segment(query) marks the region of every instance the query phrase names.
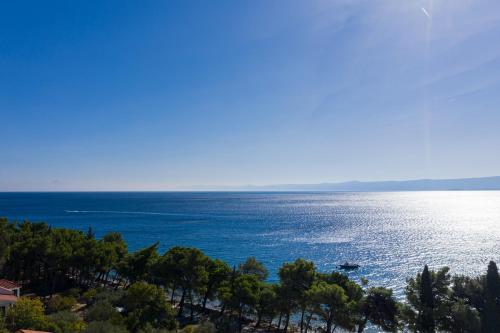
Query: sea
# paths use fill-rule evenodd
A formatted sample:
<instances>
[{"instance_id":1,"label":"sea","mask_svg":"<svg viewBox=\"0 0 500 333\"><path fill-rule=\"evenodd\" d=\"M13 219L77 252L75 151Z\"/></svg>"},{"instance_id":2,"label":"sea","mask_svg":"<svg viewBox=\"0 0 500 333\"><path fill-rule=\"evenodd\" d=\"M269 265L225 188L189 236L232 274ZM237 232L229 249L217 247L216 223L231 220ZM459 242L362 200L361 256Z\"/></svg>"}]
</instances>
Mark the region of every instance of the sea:
<instances>
[{"instance_id":1,"label":"sea","mask_svg":"<svg viewBox=\"0 0 500 333\"><path fill-rule=\"evenodd\" d=\"M441 192L386 192L370 193L348 192L112 192L38 193L0 193L0 216L15 221L45 222L54 227L86 231L90 226L98 237L113 231L121 233L127 242L131 252L159 241L161 254L174 246L197 247L213 258L220 258L233 265L243 262L248 256L253 256L266 265L270 272L270 280L276 282L278 269L283 263L302 258L313 261L320 272L330 272L346 261L360 265L359 269L348 273L355 281L367 277L369 285L391 287L398 298L403 298L407 278L412 277L427 264L434 269L449 266L453 274L479 275L485 272L489 260L500 262L500 191L445 191Z\"/></svg>"}]
</instances>

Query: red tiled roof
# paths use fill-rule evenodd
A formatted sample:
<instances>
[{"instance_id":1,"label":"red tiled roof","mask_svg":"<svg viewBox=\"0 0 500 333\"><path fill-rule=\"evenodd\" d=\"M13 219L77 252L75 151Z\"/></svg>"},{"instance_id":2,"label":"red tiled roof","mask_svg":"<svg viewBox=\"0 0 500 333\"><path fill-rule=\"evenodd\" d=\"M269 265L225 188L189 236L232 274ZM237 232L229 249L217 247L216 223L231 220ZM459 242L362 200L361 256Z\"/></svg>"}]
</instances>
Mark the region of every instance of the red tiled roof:
<instances>
[{"instance_id":1,"label":"red tiled roof","mask_svg":"<svg viewBox=\"0 0 500 333\"><path fill-rule=\"evenodd\" d=\"M52 333L50 332L42 331L38 331L30 330L22 329L15 332L18 333Z\"/></svg>"},{"instance_id":2,"label":"red tiled roof","mask_svg":"<svg viewBox=\"0 0 500 333\"><path fill-rule=\"evenodd\" d=\"M0 295L13 295L14 293L15 292L11 290L3 287L0 287Z\"/></svg>"},{"instance_id":3,"label":"red tiled roof","mask_svg":"<svg viewBox=\"0 0 500 333\"><path fill-rule=\"evenodd\" d=\"M0 302L6 302L4 301L11 302L16 302L18 298L14 295L0 295Z\"/></svg>"},{"instance_id":4,"label":"red tiled roof","mask_svg":"<svg viewBox=\"0 0 500 333\"><path fill-rule=\"evenodd\" d=\"M4 279L0 279L0 287L2 287L8 289L12 289L21 288L21 285L18 284L12 281L11 281Z\"/></svg>"}]
</instances>

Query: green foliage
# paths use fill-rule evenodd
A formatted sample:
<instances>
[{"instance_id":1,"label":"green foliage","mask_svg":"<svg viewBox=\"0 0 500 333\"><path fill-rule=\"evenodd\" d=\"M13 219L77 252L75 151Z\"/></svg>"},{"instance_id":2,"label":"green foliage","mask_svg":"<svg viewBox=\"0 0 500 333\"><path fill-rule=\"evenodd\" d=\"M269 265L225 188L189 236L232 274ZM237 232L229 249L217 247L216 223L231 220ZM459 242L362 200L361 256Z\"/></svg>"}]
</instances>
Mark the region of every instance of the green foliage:
<instances>
[{"instance_id":1,"label":"green foliage","mask_svg":"<svg viewBox=\"0 0 500 333\"><path fill-rule=\"evenodd\" d=\"M155 244L131 254L128 254L118 266L118 270L120 274L127 278L130 283L147 280L150 275L153 266L159 258L157 250L160 243L155 243Z\"/></svg>"},{"instance_id":2,"label":"green foliage","mask_svg":"<svg viewBox=\"0 0 500 333\"><path fill-rule=\"evenodd\" d=\"M420 310L417 317L417 324L419 328L422 332L434 332L435 328L435 323L433 309L434 311L434 296L432 288L432 278L427 265L425 265L424 269L421 275L420 284L418 292L419 292Z\"/></svg>"},{"instance_id":3,"label":"green foliage","mask_svg":"<svg viewBox=\"0 0 500 333\"><path fill-rule=\"evenodd\" d=\"M263 318L267 317L271 320L276 314L277 310L276 306L277 302L277 297L275 289L273 285L263 282L259 284L258 296L257 301L255 307L257 314L257 318L256 327L259 327Z\"/></svg>"},{"instance_id":4,"label":"green foliage","mask_svg":"<svg viewBox=\"0 0 500 333\"><path fill-rule=\"evenodd\" d=\"M111 304L111 305L118 306L120 303L126 292L122 289L115 290L105 289L99 289L96 294L92 299L92 303L107 302Z\"/></svg>"},{"instance_id":5,"label":"green foliage","mask_svg":"<svg viewBox=\"0 0 500 333\"><path fill-rule=\"evenodd\" d=\"M487 273L479 277L450 276L448 268L433 271L426 268L407 282L405 304L399 304L394 298L391 290L383 288L368 288L365 280L360 285L339 272L324 274L316 271L313 263L302 259L283 264L279 271L279 283L266 283L267 269L254 258L249 258L237 268L232 269L223 261L210 258L195 248L174 247L159 258L156 244L130 254L120 234L111 232L98 241L91 230L87 233L71 230L52 228L43 223L10 223L0 218L0 276L13 280L29 281L27 287L44 295L54 295L57 290L63 293L48 298L45 310L40 300L21 298L16 306L8 309L6 321L8 330L20 328L44 329L55 333L78 332L100 332L165 333L176 329L175 312L167 301L166 290L173 296L181 294L178 314L182 322L186 322L183 312L184 305L188 302L192 321L196 310L204 317L213 312L206 309L208 300L219 301L222 307L217 323L220 330L236 330L236 323L241 331L244 318L255 320L256 327L279 316L280 329L286 332L291 318L300 318L297 331L304 333L320 324L326 333L339 329L362 332L367 327L388 331L407 330L417 332L496 332L500 322L500 280L496 263L490 262ZM77 298L87 303L88 307L84 314L86 327L80 318L69 311ZM184 327L184 333L212 333L216 329L209 323ZM0 319L0 333L5 329ZM80 289L87 290L80 298ZM47 317L44 312L53 313Z\"/></svg>"},{"instance_id":6,"label":"green foliage","mask_svg":"<svg viewBox=\"0 0 500 333\"><path fill-rule=\"evenodd\" d=\"M75 300L79 298L81 292L79 288L71 288L67 290L61 295L68 297L71 297L75 299Z\"/></svg>"},{"instance_id":7,"label":"green foliage","mask_svg":"<svg viewBox=\"0 0 500 333\"><path fill-rule=\"evenodd\" d=\"M245 263L239 265L239 269L238 270L240 274L242 274L255 275L260 281L264 281L267 279L269 272L261 262L257 261L255 257L249 257L245 262Z\"/></svg>"},{"instance_id":8,"label":"green foliage","mask_svg":"<svg viewBox=\"0 0 500 333\"><path fill-rule=\"evenodd\" d=\"M359 325L358 332L362 332L368 321L386 331L395 332L398 328L398 304L392 294L392 290L381 287L374 287L369 289L361 304L361 311L362 317Z\"/></svg>"},{"instance_id":9,"label":"green foliage","mask_svg":"<svg viewBox=\"0 0 500 333\"><path fill-rule=\"evenodd\" d=\"M86 328L83 331L83 333L129 333L125 327L116 325L108 321L96 321L88 324Z\"/></svg>"},{"instance_id":10,"label":"green foliage","mask_svg":"<svg viewBox=\"0 0 500 333\"><path fill-rule=\"evenodd\" d=\"M54 333L76 333L80 332L84 329L85 325L78 315L69 311L62 311L49 315L48 318L49 321L52 325Z\"/></svg>"},{"instance_id":11,"label":"green foliage","mask_svg":"<svg viewBox=\"0 0 500 333\"><path fill-rule=\"evenodd\" d=\"M90 288L82 294L81 298L85 303L90 304L93 300L96 295L97 295L98 291L98 290L94 288Z\"/></svg>"},{"instance_id":12,"label":"green foliage","mask_svg":"<svg viewBox=\"0 0 500 333\"><path fill-rule=\"evenodd\" d=\"M53 313L61 311L67 311L71 310L76 303L76 299L72 297L66 296L55 295L48 300L46 306L46 310L48 314Z\"/></svg>"},{"instance_id":13,"label":"green foliage","mask_svg":"<svg viewBox=\"0 0 500 333\"><path fill-rule=\"evenodd\" d=\"M173 333L174 331L166 329L160 328L155 328L150 325L151 324L146 324L145 327L139 330L138 333Z\"/></svg>"},{"instance_id":14,"label":"green foliage","mask_svg":"<svg viewBox=\"0 0 500 333\"><path fill-rule=\"evenodd\" d=\"M87 322L98 321L109 321L116 325L120 325L124 324L124 320L122 316L112 304L105 300L106 301L101 301L94 304L85 312L85 319Z\"/></svg>"},{"instance_id":15,"label":"green foliage","mask_svg":"<svg viewBox=\"0 0 500 333\"><path fill-rule=\"evenodd\" d=\"M202 306L204 311L206 307L207 300L213 300L217 296L217 292L221 285L226 281L228 281L231 275L231 268L224 262L218 259L212 260L210 258L207 262L206 270L208 274L208 278L204 288L203 285L197 289L201 292L204 292Z\"/></svg>"},{"instance_id":16,"label":"green foliage","mask_svg":"<svg viewBox=\"0 0 500 333\"><path fill-rule=\"evenodd\" d=\"M4 220L0 220L0 269L3 277L13 280L29 281L28 287L42 294L51 294L57 291L67 290L75 286L86 288L97 282L106 286L111 282L107 278L112 270L117 268L126 252L126 245L118 234L107 235L101 240L96 240L91 232L86 234L81 231L53 228L44 223L36 223L24 222L19 224L13 223L9 224ZM76 289L71 291L71 297L78 297Z\"/></svg>"},{"instance_id":17,"label":"green foliage","mask_svg":"<svg viewBox=\"0 0 500 333\"><path fill-rule=\"evenodd\" d=\"M243 316L251 313L258 300L259 290L260 290L259 286L260 282L255 275L239 275L234 280L229 282L222 286L220 292L221 300L226 307L236 313L240 330L241 332Z\"/></svg>"},{"instance_id":18,"label":"green foliage","mask_svg":"<svg viewBox=\"0 0 500 333\"><path fill-rule=\"evenodd\" d=\"M214 324L208 321L205 321L200 324L196 326L193 332L194 333L215 333L217 332L216 328Z\"/></svg>"},{"instance_id":19,"label":"green foliage","mask_svg":"<svg viewBox=\"0 0 500 333\"><path fill-rule=\"evenodd\" d=\"M496 332L500 329L500 279L497 266L492 260L488 266L486 277L486 284L484 290L485 294L485 298L484 311L482 318L482 324L483 332L491 333Z\"/></svg>"},{"instance_id":20,"label":"green foliage","mask_svg":"<svg viewBox=\"0 0 500 333\"><path fill-rule=\"evenodd\" d=\"M175 329L176 325L174 312L170 305L166 302L166 296L162 289L156 286L142 282L136 282L129 287L124 296L122 303L126 317L127 326L133 333L145 327L146 324L150 324L154 328Z\"/></svg>"},{"instance_id":21,"label":"green foliage","mask_svg":"<svg viewBox=\"0 0 500 333\"><path fill-rule=\"evenodd\" d=\"M43 304L38 298L32 299L25 297L20 297L15 306L9 308L6 317L6 323L11 330L26 329L42 330L48 327L48 321L46 316L45 316Z\"/></svg>"},{"instance_id":22,"label":"green foliage","mask_svg":"<svg viewBox=\"0 0 500 333\"><path fill-rule=\"evenodd\" d=\"M5 319L2 313L0 313L0 333L9 333L7 329L6 322L5 324ZM1 221L0 219L0 223L1 225Z\"/></svg>"},{"instance_id":23,"label":"green foliage","mask_svg":"<svg viewBox=\"0 0 500 333\"><path fill-rule=\"evenodd\" d=\"M325 331L327 333L331 333L333 325L335 321L341 323L346 313L347 307L347 302L348 298L343 288L336 284L332 283L328 283L324 281L321 281L316 284L308 291L307 295L313 305L314 311L326 324Z\"/></svg>"},{"instance_id":24,"label":"green foliage","mask_svg":"<svg viewBox=\"0 0 500 333\"><path fill-rule=\"evenodd\" d=\"M311 287L315 280L316 276L316 270L313 262L307 261L303 259L298 259L291 263L284 263L279 270L280 285L277 291L278 297L281 298L279 305L280 311L286 315L285 328L285 332L287 329L291 313L300 307L302 313L301 318L302 318L307 304L306 295L306 291ZM302 319L301 320L301 327L302 325Z\"/></svg>"},{"instance_id":25,"label":"green foliage","mask_svg":"<svg viewBox=\"0 0 500 333\"><path fill-rule=\"evenodd\" d=\"M423 272L415 277L408 280L406 292L407 303L403 310L406 321L411 329L420 332L434 332L435 328L443 330L449 328L449 314L451 303L451 290L450 292L451 277L449 274L449 268L445 267L437 271L431 271L425 266Z\"/></svg>"},{"instance_id":26,"label":"green foliage","mask_svg":"<svg viewBox=\"0 0 500 333\"><path fill-rule=\"evenodd\" d=\"M210 259L199 250L194 248L174 247L165 253L158 262L155 268L156 275L163 281L171 281L175 288L180 288L182 292L178 315L182 315L186 297L192 301L193 292L201 292L206 291L207 282L209 281L209 274L208 270Z\"/></svg>"}]
</instances>

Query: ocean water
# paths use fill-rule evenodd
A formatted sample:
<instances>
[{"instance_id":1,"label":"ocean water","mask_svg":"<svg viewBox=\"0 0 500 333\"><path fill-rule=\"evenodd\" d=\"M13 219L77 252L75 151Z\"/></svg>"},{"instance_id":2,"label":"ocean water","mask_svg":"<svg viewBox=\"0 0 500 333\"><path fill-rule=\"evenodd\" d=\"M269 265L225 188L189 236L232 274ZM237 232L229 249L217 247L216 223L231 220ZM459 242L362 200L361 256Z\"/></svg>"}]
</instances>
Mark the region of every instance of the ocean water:
<instances>
[{"instance_id":1,"label":"ocean water","mask_svg":"<svg viewBox=\"0 0 500 333\"><path fill-rule=\"evenodd\" d=\"M381 285L393 288L398 296L402 296L406 280L428 264L434 268L450 265L452 272L473 275L485 272L489 260L500 261L500 191L449 191L443 192L341 193L204 193L200 192L178 193L0 193L0 216L14 220L44 221L53 226L85 230L91 226L98 237L110 231L121 232L132 251L159 241L161 253L176 245L199 247L210 256L224 259L232 265L244 261L247 256L254 256L264 262L271 272L270 279L275 281L278 268L283 263L300 257L314 261L320 271L330 271L345 261L355 262L361 265L360 270L349 273L355 279L366 276L372 285Z\"/></svg>"}]
</instances>

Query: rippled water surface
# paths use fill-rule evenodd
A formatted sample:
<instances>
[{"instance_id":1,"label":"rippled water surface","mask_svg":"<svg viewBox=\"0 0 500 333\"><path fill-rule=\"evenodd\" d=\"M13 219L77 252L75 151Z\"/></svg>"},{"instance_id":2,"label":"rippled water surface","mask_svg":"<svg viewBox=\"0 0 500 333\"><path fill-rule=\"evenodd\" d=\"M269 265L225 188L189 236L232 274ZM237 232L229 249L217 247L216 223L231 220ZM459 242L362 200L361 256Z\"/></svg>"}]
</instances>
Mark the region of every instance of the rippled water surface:
<instances>
[{"instance_id":1,"label":"rippled water surface","mask_svg":"<svg viewBox=\"0 0 500 333\"><path fill-rule=\"evenodd\" d=\"M121 231L132 250L160 241L162 252L174 245L196 246L211 256L225 259L232 264L240 262L248 256L255 256L269 267L274 278L280 263L300 257L313 260L320 270L329 271L337 264L349 260L363 265L359 271L352 273L353 277L366 276L372 284L393 287L400 296L406 278L415 274L426 263L433 267L450 266L455 273L476 274L484 271L489 260L500 261L500 191L482 192L455 191L451 192L338 193L0 193L0 215L13 220L45 221L54 226L86 230L90 225L99 237L109 231Z\"/></svg>"}]
</instances>

